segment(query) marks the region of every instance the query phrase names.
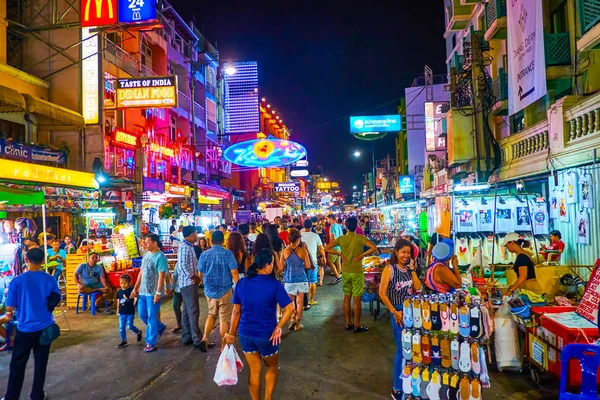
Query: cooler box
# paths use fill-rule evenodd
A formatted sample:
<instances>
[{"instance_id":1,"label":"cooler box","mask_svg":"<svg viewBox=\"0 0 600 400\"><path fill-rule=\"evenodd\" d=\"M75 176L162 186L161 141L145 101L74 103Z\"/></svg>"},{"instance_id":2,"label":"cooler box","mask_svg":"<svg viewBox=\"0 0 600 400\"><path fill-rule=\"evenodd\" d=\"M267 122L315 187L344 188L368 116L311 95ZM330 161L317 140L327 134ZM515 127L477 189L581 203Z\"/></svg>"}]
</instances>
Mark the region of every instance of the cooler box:
<instances>
[{"instance_id":1,"label":"cooler box","mask_svg":"<svg viewBox=\"0 0 600 400\"><path fill-rule=\"evenodd\" d=\"M536 327L528 329L526 349L528 358L540 367L560 378L561 370L560 354L563 347L568 344L575 343L592 343L599 337L598 328L593 324L575 313L576 307L540 306L542 307L532 307L531 311L537 323ZM579 386L581 382L581 367L577 360L571 360L569 367L569 380L570 386Z\"/></svg>"}]
</instances>

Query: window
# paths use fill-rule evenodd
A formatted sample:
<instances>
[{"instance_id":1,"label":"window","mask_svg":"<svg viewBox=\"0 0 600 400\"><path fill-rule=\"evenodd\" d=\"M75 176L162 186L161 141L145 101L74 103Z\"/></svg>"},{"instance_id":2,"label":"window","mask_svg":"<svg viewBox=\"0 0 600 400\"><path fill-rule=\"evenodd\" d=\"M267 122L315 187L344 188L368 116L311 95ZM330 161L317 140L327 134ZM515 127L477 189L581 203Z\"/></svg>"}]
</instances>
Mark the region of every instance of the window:
<instances>
[{"instance_id":1,"label":"window","mask_svg":"<svg viewBox=\"0 0 600 400\"><path fill-rule=\"evenodd\" d=\"M518 112L512 116L510 117L511 133L511 134L515 134L525 129L525 116L524 109Z\"/></svg>"},{"instance_id":2,"label":"window","mask_svg":"<svg viewBox=\"0 0 600 400\"><path fill-rule=\"evenodd\" d=\"M122 32L118 31L120 32L111 32L106 34L106 38L116 45L122 48L123 36Z\"/></svg>"},{"instance_id":3,"label":"window","mask_svg":"<svg viewBox=\"0 0 600 400\"><path fill-rule=\"evenodd\" d=\"M26 143L26 134L25 125L17 123L11 121L1 120L0 118L0 137L4 139L12 139L17 142Z\"/></svg>"},{"instance_id":4,"label":"window","mask_svg":"<svg viewBox=\"0 0 600 400\"><path fill-rule=\"evenodd\" d=\"M550 28L551 33L563 33L568 31L567 24L567 0L557 0L552 2L552 10L550 14L551 25Z\"/></svg>"},{"instance_id":5,"label":"window","mask_svg":"<svg viewBox=\"0 0 600 400\"><path fill-rule=\"evenodd\" d=\"M152 48L145 43L141 43L141 60L142 64L151 69L152 69Z\"/></svg>"},{"instance_id":6,"label":"window","mask_svg":"<svg viewBox=\"0 0 600 400\"><path fill-rule=\"evenodd\" d=\"M176 117L172 115L170 116L169 133L170 142L173 143L177 140L177 136L176 131L177 131L176 122Z\"/></svg>"}]
</instances>

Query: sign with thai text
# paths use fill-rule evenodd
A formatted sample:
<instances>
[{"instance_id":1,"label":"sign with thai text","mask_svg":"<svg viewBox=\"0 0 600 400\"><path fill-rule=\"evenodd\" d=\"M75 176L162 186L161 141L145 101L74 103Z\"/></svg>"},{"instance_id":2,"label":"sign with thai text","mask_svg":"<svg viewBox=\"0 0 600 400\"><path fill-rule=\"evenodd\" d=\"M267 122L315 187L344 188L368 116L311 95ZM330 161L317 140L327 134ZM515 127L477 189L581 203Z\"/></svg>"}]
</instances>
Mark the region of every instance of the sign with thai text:
<instances>
[{"instance_id":1,"label":"sign with thai text","mask_svg":"<svg viewBox=\"0 0 600 400\"><path fill-rule=\"evenodd\" d=\"M598 324L598 310L600 302L600 273L599 262L597 261L593 272L588 282L580 303L576 311L581 316L594 324Z\"/></svg>"},{"instance_id":2,"label":"sign with thai text","mask_svg":"<svg viewBox=\"0 0 600 400\"><path fill-rule=\"evenodd\" d=\"M358 116L350 117L350 132L353 133L392 132L397 132L401 131L401 115L383 115L381 116Z\"/></svg>"},{"instance_id":3,"label":"sign with thai text","mask_svg":"<svg viewBox=\"0 0 600 400\"><path fill-rule=\"evenodd\" d=\"M3 160L0 170L0 179L23 181L37 182L69 186L97 189L98 187L94 174L66 169L9 160Z\"/></svg>"},{"instance_id":4,"label":"sign with thai text","mask_svg":"<svg viewBox=\"0 0 600 400\"><path fill-rule=\"evenodd\" d=\"M13 142L12 140L7 140L3 138L0 138L0 157L4 157L24 161L35 163L38 162L49 162L59 164L64 164L66 161L66 153L63 151L54 150L33 146L29 146Z\"/></svg>"},{"instance_id":5,"label":"sign with thai text","mask_svg":"<svg viewBox=\"0 0 600 400\"><path fill-rule=\"evenodd\" d=\"M81 27L91 27L112 25L117 23L117 0L81 0Z\"/></svg>"},{"instance_id":6,"label":"sign with thai text","mask_svg":"<svg viewBox=\"0 0 600 400\"><path fill-rule=\"evenodd\" d=\"M186 186L184 185L174 184L172 183L168 183L167 188L168 193L175 195L185 196L186 195L188 191Z\"/></svg>"},{"instance_id":7,"label":"sign with thai text","mask_svg":"<svg viewBox=\"0 0 600 400\"><path fill-rule=\"evenodd\" d=\"M399 193L402 194L407 194L414 193L415 191L415 183L414 176L412 175L408 175L404 176L400 176L398 177L398 181Z\"/></svg>"},{"instance_id":8,"label":"sign with thai text","mask_svg":"<svg viewBox=\"0 0 600 400\"><path fill-rule=\"evenodd\" d=\"M120 78L115 81L116 97L116 107L121 109L126 108L169 108L177 106L177 81L175 76L162 76L158 77L150 77Z\"/></svg>"},{"instance_id":9,"label":"sign with thai text","mask_svg":"<svg viewBox=\"0 0 600 400\"><path fill-rule=\"evenodd\" d=\"M322 181L324 182L317 182L316 185L317 189L322 190L328 190L332 188L331 182L326 182Z\"/></svg>"}]
</instances>

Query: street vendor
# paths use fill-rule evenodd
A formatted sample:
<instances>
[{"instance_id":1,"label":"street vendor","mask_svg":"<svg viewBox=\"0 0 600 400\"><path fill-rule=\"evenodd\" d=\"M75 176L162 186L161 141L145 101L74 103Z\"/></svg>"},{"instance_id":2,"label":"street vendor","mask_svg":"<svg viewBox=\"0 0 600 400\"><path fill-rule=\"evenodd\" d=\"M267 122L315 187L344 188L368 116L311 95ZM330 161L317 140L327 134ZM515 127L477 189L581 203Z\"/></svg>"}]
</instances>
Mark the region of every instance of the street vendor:
<instances>
[{"instance_id":1,"label":"street vendor","mask_svg":"<svg viewBox=\"0 0 600 400\"><path fill-rule=\"evenodd\" d=\"M404 230L401 234L402 239L403 239L411 243L411 257L413 260L417 260L419 253L419 247L412 241L414 240L416 236L413 232L408 230Z\"/></svg>"},{"instance_id":2,"label":"street vendor","mask_svg":"<svg viewBox=\"0 0 600 400\"><path fill-rule=\"evenodd\" d=\"M452 292L462 286L462 281L457 258L454 254L454 249L453 242L448 239L444 239L433 247L431 255L432 255L433 262L429 265L425 279L425 285L436 293L447 293Z\"/></svg>"},{"instance_id":3,"label":"street vendor","mask_svg":"<svg viewBox=\"0 0 600 400\"><path fill-rule=\"evenodd\" d=\"M516 259L514 265L514 270L517 275L517 281L509 287L507 291L503 294L510 296L517 289L522 289L531 291L537 294L543 294L543 290L541 286L537 281L535 267L528 250L531 246L530 242L521 238L519 234L513 232L506 235L501 246L506 247L508 251L516 255Z\"/></svg>"},{"instance_id":4,"label":"street vendor","mask_svg":"<svg viewBox=\"0 0 600 400\"><path fill-rule=\"evenodd\" d=\"M547 246L543 244L541 245L542 251L540 252L546 261L552 262L559 261L563 252L565 248L565 243L561 240L562 238L561 232L557 230L552 230L549 235L550 236L551 244Z\"/></svg>"},{"instance_id":5,"label":"street vendor","mask_svg":"<svg viewBox=\"0 0 600 400\"><path fill-rule=\"evenodd\" d=\"M94 292L101 292L103 296L98 296L96 300L96 307L100 306L104 301L104 298L111 300L113 299L112 289L108 286L103 266L98 264L100 257L97 252L90 252L87 263L80 264L74 273L74 280L78 287L81 294L90 294ZM108 309L104 312L109 313Z\"/></svg>"}]
</instances>

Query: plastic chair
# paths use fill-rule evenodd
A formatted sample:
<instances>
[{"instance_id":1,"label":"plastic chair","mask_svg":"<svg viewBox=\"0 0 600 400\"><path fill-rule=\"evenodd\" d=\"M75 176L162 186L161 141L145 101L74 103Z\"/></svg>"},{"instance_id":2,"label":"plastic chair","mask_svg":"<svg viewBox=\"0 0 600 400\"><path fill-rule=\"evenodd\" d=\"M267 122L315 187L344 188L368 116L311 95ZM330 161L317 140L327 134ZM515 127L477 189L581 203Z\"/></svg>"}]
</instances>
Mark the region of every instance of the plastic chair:
<instances>
[{"instance_id":1,"label":"plastic chair","mask_svg":"<svg viewBox=\"0 0 600 400\"><path fill-rule=\"evenodd\" d=\"M96 315L96 299L98 295L102 295L102 293L97 291L89 294L78 293L76 308L76 314L80 313L79 312L80 301L82 298L82 312L85 312L87 309L88 297L90 301L90 309L91 315ZM108 309L108 302L106 298L104 300L105 308Z\"/></svg>"},{"instance_id":2,"label":"plastic chair","mask_svg":"<svg viewBox=\"0 0 600 400\"><path fill-rule=\"evenodd\" d=\"M562 349L561 356L561 363L560 400L598 400L597 385L597 371L600 364L600 347L588 344L569 344ZM569 361L574 358L577 359L581 366L582 381L580 391L580 393L576 394L567 392L568 377L569 371Z\"/></svg>"}]
</instances>

